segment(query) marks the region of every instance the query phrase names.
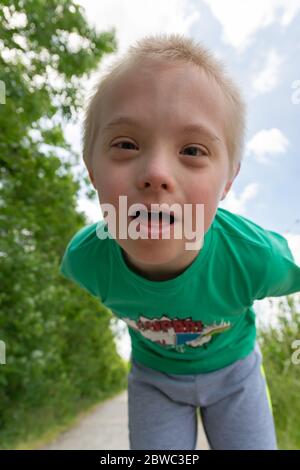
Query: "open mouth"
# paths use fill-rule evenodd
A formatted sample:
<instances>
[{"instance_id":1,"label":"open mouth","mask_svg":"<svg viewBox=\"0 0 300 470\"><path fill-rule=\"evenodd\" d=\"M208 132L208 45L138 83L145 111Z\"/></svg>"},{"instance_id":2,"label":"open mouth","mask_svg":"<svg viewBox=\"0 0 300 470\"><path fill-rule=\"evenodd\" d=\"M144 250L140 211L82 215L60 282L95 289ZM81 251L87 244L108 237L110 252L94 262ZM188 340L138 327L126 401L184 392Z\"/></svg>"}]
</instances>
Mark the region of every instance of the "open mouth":
<instances>
[{"instance_id":1,"label":"open mouth","mask_svg":"<svg viewBox=\"0 0 300 470\"><path fill-rule=\"evenodd\" d=\"M133 220L140 216L141 216L142 221L143 219L148 221L148 223L154 224L158 222L160 224L164 223L165 224L170 224L170 225L174 224L175 219L174 214L172 211L169 215L168 213L164 213L161 211L158 213L147 211L148 212L142 211L136 211L136 215L129 216L131 220Z\"/></svg>"}]
</instances>

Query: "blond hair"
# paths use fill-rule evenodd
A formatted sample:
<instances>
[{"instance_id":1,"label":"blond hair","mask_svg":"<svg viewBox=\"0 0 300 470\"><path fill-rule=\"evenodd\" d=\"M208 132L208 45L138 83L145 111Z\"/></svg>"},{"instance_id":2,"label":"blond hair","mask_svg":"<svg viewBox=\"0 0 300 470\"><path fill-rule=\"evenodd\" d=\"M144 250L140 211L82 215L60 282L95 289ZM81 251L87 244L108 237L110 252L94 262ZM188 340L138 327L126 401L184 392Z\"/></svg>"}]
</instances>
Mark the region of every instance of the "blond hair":
<instances>
[{"instance_id":1,"label":"blond hair","mask_svg":"<svg viewBox=\"0 0 300 470\"><path fill-rule=\"evenodd\" d=\"M225 124L230 165L230 173L232 177L242 159L244 143L246 112L246 104L238 87L228 75L222 62L218 59L205 47L191 38L176 34L159 34L144 37L137 41L135 45L130 46L126 53L116 60L96 85L85 112L83 126L83 159L88 169L92 167L92 155L96 137L100 127L100 117L101 101L108 87L122 72L146 58L159 58L167 62L182 62L191 63L203 69L209 77L213 78L223 93L228 111L228 117Z\"/></svg>"}]
</instances>

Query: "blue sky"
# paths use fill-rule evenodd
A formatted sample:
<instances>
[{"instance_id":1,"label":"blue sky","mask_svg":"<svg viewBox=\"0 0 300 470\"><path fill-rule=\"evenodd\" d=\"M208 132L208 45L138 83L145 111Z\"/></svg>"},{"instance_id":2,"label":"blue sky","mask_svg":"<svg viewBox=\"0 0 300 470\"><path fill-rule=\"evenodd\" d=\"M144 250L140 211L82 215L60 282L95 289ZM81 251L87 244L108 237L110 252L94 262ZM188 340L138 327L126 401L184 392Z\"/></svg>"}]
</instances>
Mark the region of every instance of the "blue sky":
<instances>
[{"instance_id":1,"label":"blue sky","mask_svg":"<svg viewBox=\"0 0 300 470\"><path fill-rule=\"evenodd\" d=\"M241 34L231 38L224 38L222 25L206 3L213 4L218 2L207 2L192 2L196 5L201 5L201 20L192 26L190 33L195 38L205 41L211 49L217 51L239 83L246 97L248 108L246 147L241 171L234 184L234 195L240 200L246 188L252 185L251 194L242 206L237 203L236 210L267 228L282 232L289 230L300 234L300 199L299 178L300 172L299 143L300 106L292 103L292 85L295 80L300 78L299 62L300 48L300 10L287 26L280 23L283 11L280 7L274 14L274 21L267 26L258 29L248 36ZM229 197L226 206L230 209L235 199ZM222 4L234 3L226 1Z\"/></svg>"},{"instance_id":2,"label":"blue sky","mask_svg":"<svg viewBox=\"0 0 300 470\"><path fill-rule=\"evenodd\" d=\"M87 96L96 80L110 63L140 37L150 34L175 32L192 37L208 47L225 62L228 70L240 86L245 96L248 108L245 150L241 170L225 200L220 206L246 217L267 229L277 231L286 237L296 260L300 264L300 73L299 63L300 53L300 0L254 0L247 2L235 0L113 0L77 0L84 8L88 20L99 32L115 27L118 46L118 53L104 57L96 73L83 85ZM77 207L86 213L92 223L102 218L98 198L93 203L80 196ZM77 151L81 153L80 132L81 113L78 123L67 125L66 137ZM87 172L82 162L75 172ZM265 305L264 300L255 304Z\"/></svg>"}]
</instances>

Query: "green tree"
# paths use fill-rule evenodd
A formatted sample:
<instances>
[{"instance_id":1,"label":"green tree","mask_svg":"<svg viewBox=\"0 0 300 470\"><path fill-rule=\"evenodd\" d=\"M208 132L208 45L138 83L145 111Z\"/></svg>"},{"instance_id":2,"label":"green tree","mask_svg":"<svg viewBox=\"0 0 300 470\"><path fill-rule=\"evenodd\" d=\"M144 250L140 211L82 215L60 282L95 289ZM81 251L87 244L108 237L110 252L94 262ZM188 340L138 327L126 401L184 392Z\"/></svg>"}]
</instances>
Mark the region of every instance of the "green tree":
<instances>
[{"instance_id":1,"label":"green tree","mask_svg":"<svg viewBox=\"0 0 300 470\"><path fill-rule=\"evenodd\" d=\"M6 343L6 364L0 366L0 445L5 448L25 436L32 437L45 430L41 424L47 427L46 408L55 421L78 408L78 400L95 401L105 394L125 386L126 370L125 364L117 354L111 329L112 313L99 302L60 275L58 268L67 243L77 230L87 223L84 215L76 210L77 196L82 184L72 173L72 168L78 161L78 156L65 141L62 127L74 118L83 105L82 86L103 56L116 51L115 30L99 33L88 25L82 8L69 0L0 0L0 78L6 89L5 103L0 104L0 169L1 173L0 194L0 263L0 339ZM74 51L74 40L78 45Z\"/></svg>"}]
</instances>

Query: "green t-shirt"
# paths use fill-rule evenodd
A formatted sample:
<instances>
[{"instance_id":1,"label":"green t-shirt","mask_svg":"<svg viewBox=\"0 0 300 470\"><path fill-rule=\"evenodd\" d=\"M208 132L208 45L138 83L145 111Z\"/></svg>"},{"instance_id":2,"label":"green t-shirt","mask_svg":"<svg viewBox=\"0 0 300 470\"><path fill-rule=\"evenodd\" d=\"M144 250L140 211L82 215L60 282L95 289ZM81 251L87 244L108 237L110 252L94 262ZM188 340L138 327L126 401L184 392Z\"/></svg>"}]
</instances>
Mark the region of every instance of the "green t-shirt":
<instances>
[{"instance_id":1,"label":"green t-shirt","mask_svg":"<svg viewBox=\"0 0 300 470\"><path fill-rule=\"evenodd\" d=\"M214 220L204 237L204 244L197 256L184 272L172 279L163 281L151 281L134 272L125 261L122 247L108 234L107 239L102 239L108 231L104 220L84 227L76 233L67 246L60 268L61 273L101 300L116 316L126 322L132 343L132 357L146 366L166 373L177 374L194 374L214 371L245 357L253 350L256 337L255 313L253 307L254 300L272 296L282 296L300 291L300 268L295 262L285 238L278 233L264 229L246 218L218 207Z\"/></svg>"}]
</instances>

